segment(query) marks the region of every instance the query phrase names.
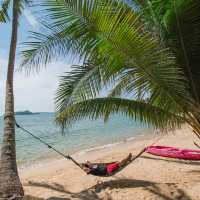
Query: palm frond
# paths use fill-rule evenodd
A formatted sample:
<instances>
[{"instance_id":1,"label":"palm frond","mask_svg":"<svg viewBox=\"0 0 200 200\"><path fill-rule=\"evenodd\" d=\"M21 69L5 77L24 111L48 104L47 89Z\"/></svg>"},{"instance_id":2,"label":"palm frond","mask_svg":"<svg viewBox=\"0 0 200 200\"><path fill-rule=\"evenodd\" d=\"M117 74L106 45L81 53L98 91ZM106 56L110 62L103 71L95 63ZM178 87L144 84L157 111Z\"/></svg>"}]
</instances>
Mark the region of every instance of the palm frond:
<instances>
[{"instance_id":1,"label":"palm frond","mask_svg":"<svg viewBox=\"0 0 200 200\"><path fill-rule=\"evenodd\" d=\"M72 66L72 71L66 73L62 76L60 78L60 82L56 95L56 99L57 111L59 111L59 112L69 105L73 102L79 100L78 95L82 100L84 97L85 90L87 93L92 92L90 89L91 82L96 81L96 82L100 79L98 68L96 68L90 63L84 63L86 64L80 66L78 65ZM92 73L91 79L87 81L87 85L84 81L88 75L89 74L90 74ZM81 92L75 95L73 94L76 92L76 88L80 88ZM96 85L96 90L98 89L97 84ZM84 82L84 84L81 83ZM73 99L77 98L76 99L76 100ZM93 95L92 93L91 96Z\"/></svg>"},{"instance_id":2,"label":"palm frond","mask_svg":"<svg viewBox=\"0 0 200 200\"><path fill-rule=\"evenodd\" d=\"M135 75L133 74L129 74L130 71L128 69L125 73L128 75L126 76L123 75L123 74L119 76L117 80L116 79L116 84L111 90L108 95L110 97L117 97L125 95L133 94L134 92L135 87L136 89L134 82L135 84Z\"/></svg>"},{"instance_id":3,"label":"palm frond","mask_svg":"<svg viewBox=\"0 0 200 200\"><path fill-rule=\"evenodd\" d=\"M46 30L46 34L38 33L32 33L31 39L34 41L25 43L25 49L22 53L23 59L22 65L31 66L35 67L42 63L43 64L50 62L53 58L61 56L66 56L71 50L73 54L77 54L85 60L84 57L92 52L97 42L97 38L94 37L96 32L95 28L92 23L94 17L97 19L98 13L95 14L97 4L101 9L97 12L103 11L103 2L99 1L95 1L96 3L92 1L84 0L67 1L63 0L55 1L57 0L46 0L41 3L40 6L44 7L48 14L45 17L46 22L50 18L50 24L45 25ZM109 3L107 0L107 6Z\"/></svg>"},{"instance_id":4,"label":"palm frond","mask_svg":"<svg viewBox=\"0 0 200 200\"><path fill-rule=\"evenodd\" d=\"M4 23L10 20L8 12L9 7L11 0L3 0L0 7L0 22L3 22Z\"/></svg>"},{"instance_id":5,"label":"palm frond","mask_svg":"<svg viewBox=\"0 0 200 200\"><path fill-rule=\"evenodd\" d=\"M139 120L140 122L148 124L154 127L164 129L177 127L179 125L183 122L182 116L167 112L157 107L144 102L125 99L117 98L97 98L93 99L77 103L78 104L71 105L65 108L62 112L58 114L56 118L56 122L63 127L69 125L73 122L80 120L84 118L88 118L93 120L99 118L104 118L104 120L107 120L109 116L113 114L120 113L134 120Z\"/></svg>"},{"instance_id":6,"label":"palm frond","mask_svg":"<svg viewBox=\"0 0 200 200\"><path fill-rule=\"evenodd\" d=\"M23 63L22 61L21 66L25 66L26 66L27 73L28 72L33 69L34 70L39 71L41 66L46 66L46 64L54 60L55 62L61 55L64 57L68 54L70 53L70 49L78 49L76 48L76 44L74 41L72 44L70 37L66 37L61 33L56 33L52 32L51 35L44 34L40 33L32 32L30 38L32 41L24 44L25 50L22 51ZM21 67L21 71L22 70L24 69Z\"/></svg>"},{"instance_id":7,"label":"palm frond","mask_svg":"<svg viewBox=\"0 0 200 200\"><path fill-rule=\"evenodd\" d=\"M17 7L19 14L23 14L22 13L25 8L25 7L29 6L30 8L32 6L33 0L19 0L18 3L18 9Z\"/></svg>"},{"instance_id":8,"label":"palm frond","mask_svg":"<svg viewBox=\"0 0 200 200\"><path fill-rule=\"evenodd\" d=\"M9 7L11 3L11 0L2 0L0 7L0 22L5 23L10 20L9 13ZM33 0L19 0L18 3L17 7L19 15L20 14L21 14L23 10L26 6L31 6Z\"/></svg>"},{"instance_id":9,"label":"palm frond","mask_svg":"<svg viewBox=\"0 0 200 200\"><path fill-rule=\"evenodd\" d=\"M191 0L181 4L175 1L173 5L173 11L174 17L170 20L168 25L169 29L168 37L173 40L173 44L171 45L176 52L178 61L181 67L183 67L185 74L189 81L190 85L190 91L196 101L200 103L200 89L199 85L200 75L199 65L200 59L199 57L200 53L200 6L198 0ZM175 17L176 20L172 21Z\"/></svg>"},{"instance_id":10,"label":"palm frond","mask_svg":"<svg viewBox=\"0 0 200 200\"><path fill-rule=\"evenodd\" d=\"M174 71L170 71L169 65L167 67L164 58L163 60L163 69L156 71L156 63L152 69L144 68L139 68L142 66L134 67L128 67L124 68L124 72L117 65L119 63L112 62L111 66L106 65L95 69L89 73L81 80L81 84L77 84L73 92L73 103L96 97L99 93L103 86L111 86L113 87L116 82L117 84L112 91L112 96L116 96L116 90L120 96L122 92L130 94L136 98L140 97L140 99L145 96L151 98L151 103L160 102L159 104L169 109L170 105L174 108L181 110L177 103L181 100L183 104L189 103L189 100L187 94L184 89L183 80L177 80L178 77ZM113 73L113 71L109 71L108 67L111 67L111 70L115 70L117 67L121 70ZM184 95L185 103L183 100L183 94ZM173 87L177 84L176 88ZM160 64L158 68L162 65Z\"/></svg>"}]
</instances>

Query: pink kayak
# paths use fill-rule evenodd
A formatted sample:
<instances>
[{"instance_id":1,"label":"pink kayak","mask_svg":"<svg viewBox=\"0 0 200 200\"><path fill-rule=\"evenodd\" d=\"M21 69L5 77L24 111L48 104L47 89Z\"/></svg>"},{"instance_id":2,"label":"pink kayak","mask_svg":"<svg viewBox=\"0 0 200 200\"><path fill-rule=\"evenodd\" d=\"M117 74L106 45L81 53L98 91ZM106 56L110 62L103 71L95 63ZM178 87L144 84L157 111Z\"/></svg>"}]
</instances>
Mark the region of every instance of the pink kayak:
<instances>
[{"instance_id":1,"label":"pink kayak","mask_svg":"<svg viewBox=\"0 0 200 200\"><path fill-rule=\"evenodd\" d=\"M150 146L146 148L146 152L155 155L165 157L181 159L190 160L200 160L200 150L183 149L171 147L163 146Z\"/></svg>"}]
</instances>

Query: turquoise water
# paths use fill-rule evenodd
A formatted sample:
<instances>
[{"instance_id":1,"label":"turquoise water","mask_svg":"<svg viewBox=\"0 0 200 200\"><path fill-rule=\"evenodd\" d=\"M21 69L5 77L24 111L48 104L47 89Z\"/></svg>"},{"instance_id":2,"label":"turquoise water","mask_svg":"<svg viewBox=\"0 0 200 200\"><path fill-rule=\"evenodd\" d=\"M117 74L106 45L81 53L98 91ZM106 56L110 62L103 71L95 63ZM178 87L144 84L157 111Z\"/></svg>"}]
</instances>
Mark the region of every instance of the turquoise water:
<instances>
[{"instance_id":1,"label":"turquoise water","mask_svg":"<svg viewBox=\"0 0 200 200\"><path fill-rule=\"evenodd\" d=\"M90 120L83 120L76 123L71 127L67 129L65 135L62 135L59 127L56 126L54 122L54 113L40 113L42 114L16 116L16 119L19 124L29 130L34 134L40 137L52 145L59 150L68 153L73 153L85 149L93 148L99 146L112 143L118 142L125 139L136 136L142 133L144 133L147 127L138 122L128 119L122 116L112 116L110 120L106 124L101 120L92 121ZM58 156L44 145L30 136L18 129L16 131L17 159L20 164L21 163L33 161L51 156ZM1 117L0 122L1 127L0 134L1 141L2 143L3 121Z\"/></svg>"}]
</instances>

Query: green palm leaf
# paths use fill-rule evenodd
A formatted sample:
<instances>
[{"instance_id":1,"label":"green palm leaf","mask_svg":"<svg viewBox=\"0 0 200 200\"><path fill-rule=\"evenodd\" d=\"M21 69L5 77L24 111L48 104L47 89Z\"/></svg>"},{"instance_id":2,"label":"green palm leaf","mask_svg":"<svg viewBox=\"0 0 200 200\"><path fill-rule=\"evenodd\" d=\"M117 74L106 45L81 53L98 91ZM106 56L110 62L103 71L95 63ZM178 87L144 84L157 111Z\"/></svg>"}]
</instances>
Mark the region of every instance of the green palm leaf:
<instances>
[{"instance_id":1,"label":"green palm leaf","mask_svg":"<svg viewBox=\"0 0 200 200\"><path fill-rule=\"evenodd\" d=\"M84 99L84 95L86 90L88 94L93 92L91 89L91 84L95 84L92 82L102 82L98 79L101 79L98 68L96 68L90 63L85 63L85 64L81 66L75 65L77 66L72 66L72 71L69 73L65 73L64 75L60 77L60 82L57 93L56 97L57 111L60 111L70 104L75 101L75 97L77 102L78 97L80 99ZM85 80L89 76L87 75L92 73L93 74L92 78L85 83ZM80 93L76 94L76 90L77 88L81 88L82 89ZM96 90L98 90L98 88L96 83ZM96 96L93 94L91 94L91 96Z\"/></svg>"},{"instance_id":2,"label":"green palm leaf","mask_svg":"<svg viewBox=\"0 0 200 200\"><path fill-rule=\"evenodd\" d=\"M12 0L4 0L1 2L0 11L0 22L3 22L4 23L8 21L9 19L8 11L9 5L11 1Z\"/></svg>"},{"instance_id":3,"label":"green palm leaf","mask_svg":"<svg viewBox=\"0 0 200 200\"><path fill-rule=\"evenodd\" d=\"M166 111L159 108L151 105L147 103L138 101L131 100L118 98L96 98L98 99L93 99L81 102L65 108L62 112L57 115L56 122L64 127L76 121L84 118L95 119L100 118L104 118L106 121L110 115L113 114L120 113L132 119L141 121L141 122L150 124L154 127L163 129L176 127L178 123L180 125L183 121L182 117Z\"/></svg>"},{"instance_id":4,"label":"green palm leaf","mask_svg":"<svg viewBox=\"0 0 200 200\"><path fill-rule=\"evenodd\" d=\"M196 101L200 102L200 89L199 85L200 75L199 65L200 59L199 57L200 53L200 6L198 0L190 0L184 3L174 1L173 4L174 18L177 20L172 21L171 19L168 23L168 29L169 31L167 36L173 41L172 48L176 51L177 55L177 59L181 67L183 67L185 74L189 81L190 85L190 91Z\"/></svg>"},{"instance_id":5,"label":"green palm leaf","mask_svg":"<svg viewBox=\"0 0 200 200\"><path fill-rule=\"evenodd\" d=\"M1 1L0 10L0 22L1 22L5 23L10 20L9 13L9 7L11 3L11 0L3 0ZM21 13L24 8L24 7L29 6L32 4L32 0L22 0L18 1L18 11L20 15Z\"/></svg>"}]
</instances>

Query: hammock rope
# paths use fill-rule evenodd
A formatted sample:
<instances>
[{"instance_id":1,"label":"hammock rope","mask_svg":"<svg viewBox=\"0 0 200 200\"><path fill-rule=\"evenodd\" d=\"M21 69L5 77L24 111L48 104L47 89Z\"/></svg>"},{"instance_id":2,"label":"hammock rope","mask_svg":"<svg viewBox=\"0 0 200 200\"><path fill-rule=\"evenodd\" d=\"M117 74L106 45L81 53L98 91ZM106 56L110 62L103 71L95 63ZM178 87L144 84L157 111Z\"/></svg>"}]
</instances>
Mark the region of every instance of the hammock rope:
<instances>
[{"instance_id":1,"label":"hammock rope","mask_svg":"<svg viewBox=\"0 0 200 200\"><path fill-rule=\"evenodd\" d=\"M193 142L196 147L200 148L200 147L199 143L198 145L195 141Z\"/></svg>"},{"instance_id":2,"label":"hammock rope","mask_svg":"<svg viewBox=\"0 0 200 200\"><path fill-rule=\"evenodd\" d=\"M45 145L50 149L66 159L70 160L76 165L83 170L82 166L74 159L69 155L65 155L65 154L58 150L48 143L43 140L39 137L35 135L23 127L21 126L16 122L15 123L17 128L21 129L22 131L30 135L34 138L39 141Z\"/></svg>"}]
</instances>

